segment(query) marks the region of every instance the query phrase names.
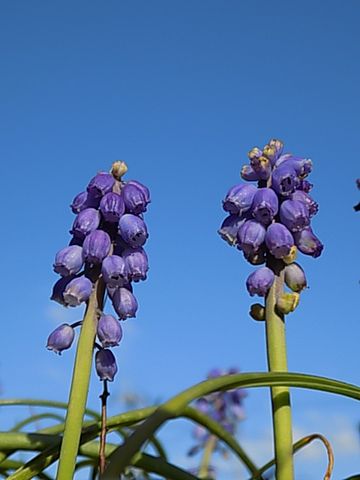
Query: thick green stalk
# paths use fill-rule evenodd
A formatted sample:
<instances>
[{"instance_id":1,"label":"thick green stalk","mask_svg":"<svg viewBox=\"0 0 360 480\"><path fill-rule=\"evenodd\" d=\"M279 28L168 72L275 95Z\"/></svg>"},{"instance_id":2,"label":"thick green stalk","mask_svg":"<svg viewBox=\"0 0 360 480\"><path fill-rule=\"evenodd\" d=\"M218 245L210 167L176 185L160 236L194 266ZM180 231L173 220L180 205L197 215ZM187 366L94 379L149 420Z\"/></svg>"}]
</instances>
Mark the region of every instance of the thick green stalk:
<instances>
[{"instance_id":1,"label":"thick green stalk","mask_svg":"<svg viewBox=\"0 0 360 480\"><path fill-rule=\"evenodd\" d=\"M98 280L88 303L80 333L74 367L68 408L65 423L64 435L61 447L59 465L57 473L57 480L68 480L73 478L75 467L86 404L88 393L92 363L94 343L96 332L98 308L102 308L104 293L104 285L102 280Z\"/></svg>"},{"instance_id":2,"label":"thick green stalk","mask_svg":"<svg viewBox=\"0 0 360 480\"><path fill-rule=\"evenodd\" d=\"M275 280L266 298L266 336L267 348L268 368L270 372L287 372L286 338L285 337L285 324L283 316L276 311L276 298L283 292L284 280L284 267L283 262L274 259L269 261L268 266L275 272ZM294 476L292 444L293 444L292 435L291 409L289 387L271 387L271 394L273 421L273 433L276 464L276 480L292 480Z\"/></svg>"}]
</instances>

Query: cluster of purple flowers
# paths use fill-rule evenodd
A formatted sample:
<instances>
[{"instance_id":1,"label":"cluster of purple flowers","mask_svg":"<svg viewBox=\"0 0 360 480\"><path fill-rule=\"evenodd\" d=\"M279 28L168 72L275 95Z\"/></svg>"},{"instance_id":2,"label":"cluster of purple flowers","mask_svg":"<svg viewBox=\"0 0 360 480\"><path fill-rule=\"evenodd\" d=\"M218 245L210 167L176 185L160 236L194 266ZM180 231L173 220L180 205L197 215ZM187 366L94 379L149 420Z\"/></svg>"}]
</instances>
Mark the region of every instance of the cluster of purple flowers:
<instances>
[{"instance_id":1,"label":"cluster of purple flowers","mask_svg":"<svg viewBox=\"0 0 360 480\"><path fill-rule=\"evenodd\" d=\"M135 317L138 304L133 292L132 282L137 282L146 279L148 268L148 259L143 247L148 237L147 227L142 217L150 201L149 189L135 180L123 181L121 176L128 170L124 162L115 162L110 173L100 172L90 181L86 189L75 197L70 207L76 216L71 230L72 238L68 246L59 251L55 256L54 269L61 277L54 285L51 298L64 306L77 306L88 301L97 279L101 277L106 286L107 292L119 320ZM119 321L113 315L106 315L101 312L98 319L97 334L100 344L95 359L97 373L101 380L113 380L117 370L115 358L109 347L118 345L122 337L122 329ZM74 339L74 328L78 323L73 325L63 324L49 335L47 348L59 354L70 347Z\"/></svg>"},{"instance_id":2,"label":"cluster of purple flowers","mask_svg":"<svg viewBox=\"0 0 360 480\"><path fill-rule=\"evenodd\" d=\"M269 264L268 259L277 259L289 264L286 268L285 281L292 290L298 292L307 285L304 274L300 266L294 263L297 250L306 255L317 257L322 253L323 245L314 233L310 225L311 219L318 211L318 205L309 194L312 186L306 179L313 167L310 159L298 157L288 153L283 153L283 144L280 140L272 139L263 149L253 148L248 154L250 163L242 167L241 176L244 181L256 181L257 185L250 183L239 183L229 190L223 202L223 209L230 214L224 221L219 231L222 238L243 252L245 259L254 265ZM250 295L266 296L274 280L274 273L268 265L258 269L249 276L246 283Z\"/></svg>"},{"instance_id":3,"label":"cluster of purple flowers","mask_svg":"<svg viewBox=\"0 0 360 480\"><path fill-rule=\"evenodd\" d=\"M221 392L216 392L200 398L195 401L195 408L207 415L217 422L230 433L235 434L237 423L245 418L243 404L243 400L246 395L246 391L239 388ZM204 447L211 434L202 426L197 425L194 430L194 436L198 443L187 452L190 456L196 453ZM209 372L207 378L210 379L225 375L236 374L240 371L234 367L227 370L214 369Z\"/></svg>"}]
</instances>

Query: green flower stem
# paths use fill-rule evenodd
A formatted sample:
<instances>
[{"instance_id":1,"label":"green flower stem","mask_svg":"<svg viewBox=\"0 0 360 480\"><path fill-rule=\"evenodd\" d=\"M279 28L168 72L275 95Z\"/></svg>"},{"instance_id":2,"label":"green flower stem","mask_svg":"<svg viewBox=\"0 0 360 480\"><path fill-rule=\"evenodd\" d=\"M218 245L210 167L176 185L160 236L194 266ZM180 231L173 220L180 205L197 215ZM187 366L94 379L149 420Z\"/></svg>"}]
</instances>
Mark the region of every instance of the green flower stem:
<instances>
[{"instance_id":1,"label":"green flower stem","mask_svg":"<svg viewBox=\"0 0 360 480\"><path fill-rule=\"evenodd\" d=\"M217 438L213 435L211 435L206 442L199 470L198 476L200 479L204 479L208 478L209 474L209 469L211 458L212 455L215 449L217 441Z\"/></svg>"},{"instance_id":2,"label":"green flower stem","mask_svg":"<svg viewBox=\"0 0 360 480\"><path fill-rule=\"evenodd\" d=\"M272 414L273 416L273 430L274 446L276 462L276 480L293 480L294 474L292 444L293 444L292 433L291 410L289 387L271 387ZM269 261L268 266L275 272L275 280L266 298L265 310L266 312L266 338L267 346L268 368L270 372L287 372L286 342L284 317L276 312L276 299L283 292L284 280L284 263L274 259Z\"/></svg>"},{"instance_id":3,"label":"green flower stem","mask_svg":"<svg viewBox=\"0 0 360 480\"><path fill-rule=\"evenodd\" d=\"M73 478L86 405L92 364L94 343L96 333L97 319L97 311L103 307L104 291L105 287L103 282L100 278L96 283L92 294L88 302L80 334L73 373L69 402L65 423L64 435L61 447L60 457L56 480L68 480Z\"/></svg>"}]
</instances>

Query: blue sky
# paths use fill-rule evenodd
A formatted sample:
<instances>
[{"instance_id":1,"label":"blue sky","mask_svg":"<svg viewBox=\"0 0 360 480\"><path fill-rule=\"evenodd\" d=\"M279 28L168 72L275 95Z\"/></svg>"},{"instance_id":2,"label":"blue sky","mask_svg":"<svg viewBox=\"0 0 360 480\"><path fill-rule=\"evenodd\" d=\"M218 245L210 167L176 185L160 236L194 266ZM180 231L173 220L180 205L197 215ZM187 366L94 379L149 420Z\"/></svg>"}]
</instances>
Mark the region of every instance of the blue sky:
<instances>
[{"instance_id":1,"label":"blue sky","mask_svg":"<svg viewBox=\"0 0 360 480\"><path fill-rule=\"evenodd\" d=\"M245 289L245 279L252 270L239 253L222 242L215 232L225 216L220 203L228 188L239 181L239 172L250 147L264 145L272 136L283 139L288 151L313 158L313 195L321 207L313 225L326 247L320 259L303 258L299 260L306 270L310 288L302 294L300 307L287 319L289 369L333 377L359 384L358 352L359 332L359 264L357 251L360 217L351 208L360 198L354 182L360 175L358 134L360 115L359 19L360 5L355 1L340 2L232 1L76 1L50 2L3 1L0 14L1 88L0 140L3 197L2 272L2 348L0 354L0 378L3 397L26 396L67 400L74 349L59 358L44 349L48 333L60 322L80 319L82 309L66 310L48 300L55 277L51 269L55 252L67 244L73 217L68 204L98 170L108 169L114 159L124 159L129 165L129 176L150 186L153 199L146 218L151 235L147 247L151 268L147 282L135 286L140 306L138 317L125 322L123 342L116 352L120 371L112 387L111 413L121 410L120 395L131 390L152 399L163 399L202 379L210 368L236 365L245 371L266 370L263 326L251 320L247 313L251 301ZM335 479L360 471L357 425L360 415L357 403L312 392L298 391L293 393L294 421L297 432L323 431L335 443ZM268 459L270 427L268 392L251 390L246 401L247 419L241 429L241 436L258 462ZM324 470L324 452L299 456L298 473L303 479L319 477ZM21 416L20 410L0 411L2 429ZM97 409L100 384L94 374L89 397L89 404ZM173 446L174 458L182 459L189 443L184 435L183 448ZM181 426L167 426L162 434L171 440Z\"/></svg>"}]
</instances>

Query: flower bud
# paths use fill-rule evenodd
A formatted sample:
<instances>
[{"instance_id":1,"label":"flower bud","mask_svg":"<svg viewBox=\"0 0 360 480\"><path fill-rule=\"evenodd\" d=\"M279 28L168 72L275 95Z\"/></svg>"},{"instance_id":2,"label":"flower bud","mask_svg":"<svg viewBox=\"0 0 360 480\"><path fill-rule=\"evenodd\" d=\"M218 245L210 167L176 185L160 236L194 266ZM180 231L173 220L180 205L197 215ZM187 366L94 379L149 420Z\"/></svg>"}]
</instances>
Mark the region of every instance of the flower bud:
<instances>
[{"instance_id":1,"label":"flower bud","mask_svg":"<svg viewBox=\"0 0 360 480\"><path fill-rule=\"evenodd\" d=\"M233 246L237 244L237 234L240 227L247 221L247 216L240 217L237 215L228 215L223 222L218 232L222 239L226 241L229 245Z\"/></svg>"},{"instance_id":2,"label":"flower bud","mask_svg":"<svg viewBox=\"0 0 360 480\"><path fill-rule=\"evenodd\" d=\"M239 229L237 237L238 237L239 246L244 252L244 254L249 255L255 253L260 247L263 243L265 238L266 231L264 226L258 222L254 220L248 220Z\"/></svg>"},{"instance_id":3,"label":"flower bud","mask_svg":"<svg viewBox=\"0 0 360 480\"><path fill-rule=\"evenodd\" d=\"M285 292L278 298L276 304L276 308L279 312L283 314L287 314L292 312L295 310L299 303L300 297L299 293L291 293Z\"/></svg>"},{"instance_id":4,"label":"flower bud","mask_svg":"<svg viewBox=\"0 0 360 480\"><path fill-rule=\"evenodd\" d=\"M96 352L95 359L95 363L96 371L101 381L105 380L112 381L114 378L118 370L115 358L111 350L107 349L101 349Z\"/></svg>"},{"instance_id":5,"label":"flower bud","mask_svg":"<svg viewBox=\"0 0 360 480\"><path fill-rule=\"evenodd\" d=\"M265 238L265 242L271 254L276 258L280 259L290 254L292 248L294 244L294 240L292 235L287 228L283 225L279 223L272 223L268 228L266 232Z\"/></svg>"},{"instance_id":6,"label":"flower bud","mask_svg":"<svg viewBox=\"0 0 360 480\"><path fill-rule=\"evenodd\" d=\"M239 184L232 187L228 192L223 202L223 209L229 213L234 214L241 215L249 210L251 206L253 199L257 189L254 185L250 184Z\"/></svg>"},{"instance_id":7,"label":"flower bud","mask_svg":"<svg viewBox=\"0 0 360 480\"><path fill-rule=\"evenodd\" d=\"M107 286L114 287L122 286L128 282L126 270L125 263L123 258L117 255L111 255L106 257L103 261L101 270L103 277L104 281Z\"/></svg>"},{"instance_id":8,"label":"flower bud","mask_svg":"<svg viewBox=\"0 0 360 480\"><path fill-rule=\"evenodd\" d=\"M131 281L137 282L141 280L146 280L147 272L149 268L148 263L148 258L144 250L140 247L135 249L126 249L123 253L123 257L125 264L125 269L127 276L127 278Z\"/></svg>"},{"instance_id":9,"label":"flower bud","mask_svg":"<svg viewBox=\"0 0 360 480\"><path fill-rule=\"evenodd\" d=\"M296 263L289 264L285 268L285 273L284 277L286 285L295 292L301 292L307 285L307 283L304 271L300 265Z\"/></svg>"},{"instance_id":10,"label":"flower bud","mask_svg":"<svg viewBox=\"0 0 360 480\"><path fill-rule=\"evenodd\" d=\"M121 181L121 177L127 172L128 168L125 162L123 161L116 161L112 164L111 172L112 176L116 179Z\"/></svg>"},{"instance_id":11,"label":"flower bud","mask_svg":"<svg viewBox=\"0 0 360 480\"><path fill-rule=\"evenodd\" d=\"M148 238L148 234L146 226L144 222L141 218L131 214L125 214L120 218L119 225L119 233L123 240L130 246L134 248L143 246Z\"/></svg>"},{"instance_id":12,"label":"flower bud","mask_svg":"<svg viewBox=\"0 0 360 480\"><path fill-rule=\"evenodd\" d=\"M294 233L295 242L299 250L304 254L312 256L315 258L319 256L323 249L323 245L313 232L311 228L307 227L301 231Z\"/></svg>"},{"instance_id":13,"label":"flower bud","mask_svg":"<svg viewBox=\"0 0 360 480\"><path fill-rule=\"evenodd\" d=\"M267 188L261 188L257 190L254 196L252 205L251 209L252 215L258 222L266 226L270 224L274 217L278 213L279 203L278 198L276 194L273 189Z\"/></svg>"},{"instance_id":14,"label":"flower bud","mask_svg":"<svg viewBox=\"0 0 360 480\"><path fill-rule=\"evenodd\" d=\"M318 211L318 205L316 201L314 201L310 195L304 191L300 190L296 190L292 195L290 199L302 202L307 208L309 213L310 217L314 216Z\"/></svg>"},{"instance_id":15,"label":"flower bud","mask_svg":"<svg viewBox=\"0 0 360 480\"><path fill-rule=\"evenodd\" d=\"M75 196L74 200L70 206L73 212L73 213L77 214L81 211L87 208L98 208L100 199L94 197L86 191L82 192Z\"/></svg>"},{"instance_id":16,"label":"flower bud","mask_svg":"<svg viewBox=\"0 0 360 480\"><path fill-rule=\"evenodd\" d=\"M113 192L109 192L104 195L101 199L100 204L100 210L105 221L112 223L117 223L122 215L124 214L125 210L124 200L123 200L122 196L118 194Z\"/></svg>"},{"instance_id":17,"label":"flower bud","mask_svg":"<svg viewBox=\"0 0 360 480\"><path fill-rule=\"evenodd\" d=\"M83 259L87 264L93 265L100 264L103 260L109 253L111 248L111 240L108 234L101 230L96 230L90 233L85 239L83 245Z\"/></svg>"},{"instance_id":18,"label":"flower bud","mask_svg":"<svg viewBox=\"0 0 360 480\"><path fill-rule=\"evenodd\" d=\"M145 200L147 204L151 202L150 193L149 189L146 186L139 182L134 180L131 180L126 182L126 185L132 185L136 186L139 190L141 190L144 196Z\"/></svg>"},{"instance_id":19,"label":"flower bud","mask_svg":"<svg viewBox=\"0 0 360 480\"><path fill-rule=\"evenodd\" d=\"M115 182L115 178L111 174L104 172L99 172L90 182L88 185L87 190L90 193L95 197L101 197L112 190Z\"/></svg>"},{"instance_id":20,"label":"flower bud","mask_svg":"<svg viewBox=\"0 0 360 480\"><path fill-rule=\"evenodd\" d=\"M62 324L53 331L49 336L47 342L46 348L51 351L60 355L62 351L70 348L74 339L75 335L74 329L68 324Z\"/></svg>"},{"instance_id":21,"label":"flower bud","mask_svg":"<svg viewBox=\"0 0 360 480\"><path fill-rule=\"evenodd\" d=\"M305 204L300 201L296 200L286 200L281 203L280 209L280 219L283 224L292 232L296 232L300 231L306 227L310 224L310 219L308 209Z\"/></svg>"},{"instance_id":22,"label":"flower bud","mask_svg":"<svg viewBox=\"0 0 360 480\"><path fill-rule=\"evenodd\" d=\"M100 215L99 211L93 208L86 208L79 213L75 219L72 229L70 233L74 235L75 237L83 239L87 235L93 231L97 229L100 223Z\"/></svg>"},{"instance_id":23,"label":"flower bud","mask_svg":"<svg viewBox=\"0 0 360 480\"><path fill-rule=\"evenodd\" d=\"M277 139L271 139L268 144L264 147L263 152L265 156L267 156L270 160L272 165L274 165L282 153L284 145L282 141Z\"/></svg>"},{"instance_id":24,"label":"flower bud","mask_svg":"<svg viewBox=\"0 0 360 480\"><path fill-rule=\"evenodd\" d=\"M241 178L246 181L255 181L259 180L258 174L255 172L251 165L244 164L242 168L240 174Z\"/></svg>"},{"instance_id":25,"label":"flower bud","mask_svg":"<svg viewBox=\"0 0 360 480\"><path fill-rule=\"evenodd\" d=\"M272 173L272 187L277 194L284 196L289 196L294 192L297 187L299 183L299 179L293 167L284 163L284 164L274 169Z\"/></svg>"},{"instance_id":26,"label":"flower bud","mask_svg":"<svg viewBox=\"0 0 360 480\"><path fill-rule=\"evenodd\" d=\"M266 180L270 177L271 173L271 169L272 169L270 160L266 157L262 155L263 156L251 158L250 162L251 166L256 173L260 181L261 180Z\"/></svg>"},{"instance_id":27,"label":"flower bud","mask_svg":"<svg viewBox=\"0 0 360 480\"><path fill-rule=\"evenodd\" d=\"M146 211L147 203L145 195L143 190L137 186L130 183L126 183L123 187L121 191L126 209L127 212L133 214L138 215Z\"/></svg>"},{"instance_id":28,"label":"flower bud","mask_svg":"<svg viewBox=\"0 0 360 480\"><path fill-rule=\"evenodd\" d=\"M54 284L52 292L50 299L64 306L68 306L64 299L63 296L65 290L67 286L74 278L75 277L71 275L66 277L62 277Z\"/></svg>"},{"instance_id":29,"label":"flower bud","mask_svg":"<svg viewBox=\"0 0 360 480\"><path fill-rule=\"evenodd\" d=\"M86 302L89 298L91 294L93 286L92 282L86 277L82 276L82 277L75 278L69 282L64 291L63 296L65 304L72 307L79 306L82 302Z\"/></svg>"},{"instance_id":30,"label":"flower bud","mask_svg":"<svg viewBox=\"0 0 360 480\"><path fill-rule=\"evenodd\" d=\"M248 278L246 282L247 290L251 296L257 295L262 297L266 296L267 293L271 287L274 281L275 276L272 270L267 267L261 267L253 272Z\"/></svg>"},{"instance_id":31,"label":"flower bud","mask_svg":"<svg viewBox=\"0 0 360 480\"><path fill-rule=\"evenodd\" d=\"M251 305L249 313L252 318L257 321L264 321L265 319L265 307L258 303Z\"/></svg>"},{"instance_id":32,"label":"flower bud","mask_svg":"<svg viewBox=\"0 0 360 480\"><path fill-rule=\"evenodd\" d=\"M112 298L112 302L114 309L118 315L121 320L125 320L126 318L135 317L138 306L135 296L126 288L120 287L113 292Z\"/></svg>"},{"instance_id":33,"label":"flower bud","mask_svg":"<svg viewBox=\"0 0 360 480\"><path fill-rule=\"evenodd\" d=\"M64 277L71 275L77 274L81 269L83 264L82 253L82 246L72 245L61 250L56 254L54 266L54 271Z\"/></svg>"},{"instance_id":34,"label":"flower bud","mask_svg":"<svg viewBox=\"0 0 360 480\"><path fill-rule=\"evenodd\" d=\"M112 347L118 345L123 335L121 326L119 321L111 315L102 315L98 321L97 330L97 335L103 347Z\"/></svg>"},{"instance_id":35,"label":"flower bud","mask_svg":"<svg viewBox=\"0 0 360 480\"><path fill-rule=\"evenodd\" d=\"M297 257L297 248L294 244L290 249L290 253L282 258L283 262L287 265L289 265L295 261Z\"/></svg>"}]
</instances>

